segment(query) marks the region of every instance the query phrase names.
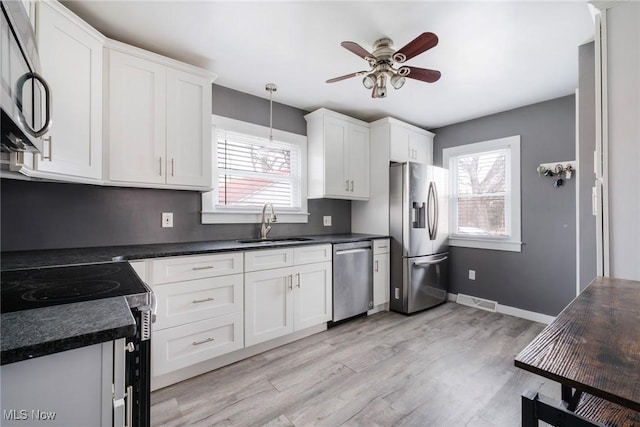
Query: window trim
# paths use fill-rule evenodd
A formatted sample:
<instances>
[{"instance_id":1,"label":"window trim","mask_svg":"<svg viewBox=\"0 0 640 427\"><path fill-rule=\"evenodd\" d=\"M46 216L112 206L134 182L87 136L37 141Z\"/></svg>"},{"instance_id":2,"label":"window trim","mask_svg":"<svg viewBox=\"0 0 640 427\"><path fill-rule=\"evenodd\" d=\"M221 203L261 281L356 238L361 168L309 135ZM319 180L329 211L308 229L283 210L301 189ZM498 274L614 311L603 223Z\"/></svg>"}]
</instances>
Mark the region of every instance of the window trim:
<instances>
[{"instance_id":1,"label":"window trim","mask_svg":"<svg viewBox=\"0 0 640 427\"><path fill-rule=\"evenodd\" d=\"M217 146L217 128L258 137L268 137L270 128L263 126L212 114L212 160L213 190L202 194L202 200L201 223L209 224L260 223L261 219L262 208L233 208L216 206L216 194L218 187ZM273 129L274 140L299 146L300 150L300 209L294 213L290 209L276 210L279 223L308 223L307 178L307 137L299 134Z\"/></svg>"},{"instance_id":2,"label":"window trim","mask_svg":"<svg viewBox=\"0 0 640 427\"><path fill-rule=\"evenodd\" d=\"M505 221L509 223L510 235L502 237L457 235L450 229L449 238L449 246L520 252L522 247L521 236L521 167L520 146L521 138L519 134L513 136L452 147L443 149L443 167L450 169L449 180L451 192L449 200L449 223L453 226L457 221L455 216L457 211L456 206L455 182L456 177L451 164L455 157L505 149L510 151L509 160L505 173L509 173L509 190L506 196L509 200L508 204L510 208L506 215Z\"/></svg>"}]
</instances>

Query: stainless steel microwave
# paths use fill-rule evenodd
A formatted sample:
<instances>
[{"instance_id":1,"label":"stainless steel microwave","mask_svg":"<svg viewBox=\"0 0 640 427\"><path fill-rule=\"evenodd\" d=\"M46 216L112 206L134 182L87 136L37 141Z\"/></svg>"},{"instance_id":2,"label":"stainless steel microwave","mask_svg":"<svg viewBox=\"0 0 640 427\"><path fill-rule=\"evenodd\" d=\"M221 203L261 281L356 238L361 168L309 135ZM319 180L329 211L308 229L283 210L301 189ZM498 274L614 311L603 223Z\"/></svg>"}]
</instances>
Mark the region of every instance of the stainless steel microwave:
<instances>
[{"instance_id":1,"label":"stainless steel microwave","mask_svg":"<svg viewBox=\"0 0 640 427\"><path fill-rule=\"evenodd\" d=\"M13 0L6 1L2 0L0 4L1 8L0 37L0 92L1 122L0 150L12 152L23 151L42 152L42 137L49 129L51 122L51 91L46 81L40 74L40 67L35 36L26 10L22 2Z\"/></svg>"}]
</instances>

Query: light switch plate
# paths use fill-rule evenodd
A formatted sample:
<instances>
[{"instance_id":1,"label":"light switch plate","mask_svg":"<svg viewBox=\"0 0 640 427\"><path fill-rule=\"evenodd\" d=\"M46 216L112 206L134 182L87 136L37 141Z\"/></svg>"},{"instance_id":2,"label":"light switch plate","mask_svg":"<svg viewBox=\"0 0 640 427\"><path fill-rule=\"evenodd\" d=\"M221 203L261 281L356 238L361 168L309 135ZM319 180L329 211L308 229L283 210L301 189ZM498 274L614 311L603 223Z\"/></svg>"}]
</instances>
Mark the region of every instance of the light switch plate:
<instances>
[{"instance_id":1,"label":"light switch plate","mask_svg":"<svg viewBox=\"0 0 640 427\"><path fill-rule=\"evenodd\" d=\"M469 270L469 276L468 276L470 280L475 280L476 276L476 274L475 270Z\"/></svg>"},{"instance_id":2,"label":"light switch plate","mask_svg":"<svg viewBox=\"0 0 640 427\"><path fill-rule=\"evenodd\" d=\"M330 216L323 216L323 225L326 226L331 226L332 224L332 217Z\"/></svg>"},{"instance_id":3,"label":"light switch plate","mask_svg":"<svg viewBox=\"0 0 640 427\"><path fill-rule=\"evenodd\" d=\"M169 228L173 227L173 213L162 213L162 227L165 228Z\"/></svg>"}]
</instances>

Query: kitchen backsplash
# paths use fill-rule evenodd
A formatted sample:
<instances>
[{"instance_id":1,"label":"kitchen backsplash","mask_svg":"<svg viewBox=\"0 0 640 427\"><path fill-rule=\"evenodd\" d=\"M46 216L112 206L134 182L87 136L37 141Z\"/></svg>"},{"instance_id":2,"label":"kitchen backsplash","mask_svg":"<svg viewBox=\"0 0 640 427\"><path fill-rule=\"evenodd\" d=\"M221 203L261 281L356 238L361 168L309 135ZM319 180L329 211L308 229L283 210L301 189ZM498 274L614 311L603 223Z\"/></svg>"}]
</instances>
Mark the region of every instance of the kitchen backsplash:
<instances>
[{"instance_id":1,"label":"kitchen backsplash","mask_svg":"<svg viewBox=\"0 0 640 427\"><path fill-rule=\"evenodd\" d=\"M201 196L198 192L133 188L106 187L78 184L34 182L6 179L0 181L1 209L1 251L8 251L162 243L252 238L259 235L260 224L236 224L204 225L200 223ZM274 224L270 236L287 236L347 233L351 231L351 201L320 199L308 201L310 215L308 224ZM173 212L174 228L161 228L161 212ZM323 227L323 215L332 215L332 227Z\"/></svg>"}]
</instances>

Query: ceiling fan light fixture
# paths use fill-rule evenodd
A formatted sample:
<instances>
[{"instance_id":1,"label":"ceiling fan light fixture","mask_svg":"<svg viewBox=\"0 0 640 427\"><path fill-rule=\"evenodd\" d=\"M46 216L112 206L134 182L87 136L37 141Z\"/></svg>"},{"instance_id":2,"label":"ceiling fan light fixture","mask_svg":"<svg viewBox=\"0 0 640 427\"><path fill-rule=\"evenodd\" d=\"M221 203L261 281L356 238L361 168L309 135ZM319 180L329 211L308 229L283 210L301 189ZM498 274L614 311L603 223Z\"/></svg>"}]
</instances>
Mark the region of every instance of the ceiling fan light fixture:
<instances>
[{"instance_id":1,"label":"ceiling fan light fixture","mask_svg":"<svg viewBox=\"0 0 640 427\"><path fill-rule=\"evenodd\" d=\"M387 90L386 89L386 79L385 75L382 74L378 76L378 80L376 85L373 89L373 92L372 97L375 98L382 98L386 97Z\"/></svg>"},{"instance_id":2,"label":"ceiling fan light fixture","mask_svg":"<svg viewBox=\"0 0 640 427\"><path fill-rule=\"evenodd\" d=\"M372 73L370 73L363 78L363 86L367 89L372 89L374 86L376 82L376 75Z\"/></svg>"},{"instance_id":3,"label":"ceiling fan light fixture","mask_svg":"<svg viewBox=\"0 0 640 427\"><path fill-rule=\"evenodd\" d=\"M405 77L395 74L390 78L390 82L394 89L399 89L404 85L406 81Z\"/></svg>"}]
</instances>

